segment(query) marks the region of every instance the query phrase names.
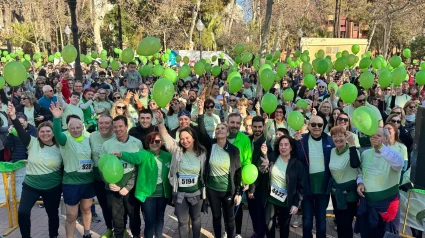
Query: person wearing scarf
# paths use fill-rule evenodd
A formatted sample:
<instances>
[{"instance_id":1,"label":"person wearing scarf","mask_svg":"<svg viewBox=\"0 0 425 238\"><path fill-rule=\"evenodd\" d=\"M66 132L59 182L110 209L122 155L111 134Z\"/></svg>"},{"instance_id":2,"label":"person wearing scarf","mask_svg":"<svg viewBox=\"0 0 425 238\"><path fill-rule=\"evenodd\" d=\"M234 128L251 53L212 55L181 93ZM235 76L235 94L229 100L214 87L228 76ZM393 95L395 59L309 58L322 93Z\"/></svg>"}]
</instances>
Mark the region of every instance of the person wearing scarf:
<instances>
[{"instance_id":1,"label":"person wearing scarf","mask_svg":"<svg viewBox=\"0 0 425 238\"><path fill-rule=\"evenodd\" d=\"M362 173L358 174L357 182L358 186L357 191L360 196L360 201L358 207L355 229L356 233L360 232L362 238L367 238L384 237L386 231L395 234L399 234L400 213L399 210L399 184L401 172L404 165L403 159L401 155L387 146L388 136L384 134L384 128L380 127L375 135L371 136L370 141L373 148L363 152L361 156L361 163Z\"/></svg>"}]
</instances>

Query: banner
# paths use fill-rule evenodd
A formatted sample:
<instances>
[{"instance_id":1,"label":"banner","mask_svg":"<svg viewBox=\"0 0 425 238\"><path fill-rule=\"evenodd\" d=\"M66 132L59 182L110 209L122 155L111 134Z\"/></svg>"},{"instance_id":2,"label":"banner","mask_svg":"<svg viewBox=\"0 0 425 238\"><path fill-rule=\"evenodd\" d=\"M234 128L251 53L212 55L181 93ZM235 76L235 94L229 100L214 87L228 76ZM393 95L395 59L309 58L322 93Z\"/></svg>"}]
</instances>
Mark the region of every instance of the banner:
<instances>
[{"instance_id":1,"label":"banner","mask_svg":"<svg viewBox=\"0 0 425 238\"><path fill-rule=\"evenodd\" d=\"M22 191L22 184L24 180L26 173L26 167L22 167L16 170L15 171L15 183L16 199L19 200L20 200ZM6 199L4 189L3 177L4 176L0 175L0 204L6 202ZM11 186L12 182L11 180L11 176L8 177L9 192L9 196L13 195L12 194L12 190ZM1 164L3 164L4 163L0 163Z\"/></svg>"},{"instance_id":2,"label":"banner","mask_svg":"<svg viewBox=\"0 0 425 238\"><path fill-rule=\"evenodd\" d=\"M425 217L425 191L421 190L413 189L410 196L410 203L406 225L409 227L412 227L418 230L424 231ZM400 190L400 223L404 224L404 220L407 207L409 191L407 192ZM410 183L410 169L404 173L402 184Z\"/></svg>"}]
</instances>

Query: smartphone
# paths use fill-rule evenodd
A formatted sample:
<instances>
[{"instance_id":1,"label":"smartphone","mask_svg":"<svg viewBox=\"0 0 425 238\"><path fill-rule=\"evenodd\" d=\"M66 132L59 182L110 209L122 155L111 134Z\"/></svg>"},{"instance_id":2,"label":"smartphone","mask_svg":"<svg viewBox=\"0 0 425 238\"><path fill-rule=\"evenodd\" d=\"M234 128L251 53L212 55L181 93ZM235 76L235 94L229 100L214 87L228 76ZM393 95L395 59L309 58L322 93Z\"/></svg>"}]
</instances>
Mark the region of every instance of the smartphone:
<instances>
[{"instance_id":1,"label":"smartphone","mask_svg":"<svg viewBox=\"0 0 425 238\"><path fill-rule=\"evenodd\" d=\"M388 129L386 128L382 129L384 130L384 135L385 137L389 137L390 135L390 133Z\"/></svg>"}]
</instances>

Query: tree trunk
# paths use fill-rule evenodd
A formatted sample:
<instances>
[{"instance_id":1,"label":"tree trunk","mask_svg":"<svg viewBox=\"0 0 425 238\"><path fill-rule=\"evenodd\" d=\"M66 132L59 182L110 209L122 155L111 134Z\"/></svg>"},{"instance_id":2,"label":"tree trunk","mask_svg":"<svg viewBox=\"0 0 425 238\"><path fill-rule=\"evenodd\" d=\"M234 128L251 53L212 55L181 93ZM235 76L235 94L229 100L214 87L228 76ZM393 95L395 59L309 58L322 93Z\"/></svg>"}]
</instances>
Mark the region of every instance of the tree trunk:
<instances>
[{"instance_id":1,"label":"tree trunk","mask_svg":"<svg viewBox=\"0 0 425 238\"><path fill-rule=\"evenodd\" d=\"M230 16L230 20L228 28L228 30L227 34L230 35L233 23L234 17L234 11L236 7L236 0L234 0L232 7L231 13Z\"/></svg>"},{"instance_id":2,"label":"tree trunk","mask_svg":"<svg viewBox=\"0 0 425 238\"><path fill-rule=\"evenodd\" d=\"M103 46L101 36L101 27L103 26L103 22L104 16L111 10L109 9L108 8L108 4L107 0L93 0L94 9L93 29L93 33L94 41L96 48L96 52L100 52L103 48Z\"/></svg>"},{"instance_id":3,"label":"tree trunk","mask_svg":"<svg viewBox=\"0 0 425 238\"><path fill-rule=\"evenodd\" d=\"M337 38L340 38L341 36L341 8L342 0L339 0L338 12L337 25Z\"/></svg>"},{"instance_id":4,"label":"tree trunk","mask_svg":"<svg viewBox=\"0 0 425 238\"><path fill-rule=\"evenodd\" d=\"M193 40L193 33L196 23L197 18L198 16L198 12L200 9L201 0L197 0L196 4L193 8L192 13L192 21L189 32L189 50L193 50L194 44L192 38Z\"/></svg>"},{"instance_id":5,"label":"tree trunk","mask_svg":"<svg viewBox=\"0 0 425 238\"><path fill-rule=\"evenodd\" d=\"M213 46L213 51L217 51L217 45L214 32L212 30L211 32L211 36L213 44L213 45L212 48Z\"/></svg>"},{"instance_id":6,"label":"tree trunk","mask_svg":"<svg viewBox=\"0 0 425 238\"><path fill-rule=\"evenodd\" d=\"M371 44L371 43L373 39L374 34L377 26L377 20L374 20L373 27L372 25L372 30L369 37L366 49L365 50L366 53L369 49Z\"/></svg>"},{"instance_id":7,"label":"tree trunk","mask_svg":"<svg viewBox=\"0 0 425 238\"><path fill-rule=\"evenodd\" d=\"M260 54L260 66L265 63L265 59L267 52L267 47L269 38L270 28L270 22L272 15L273 4L273 0L267 0L266 11L266 16L265 20L261 39ZM262 92L262 88L261 84L257 84L257 97L260 92Z\"/></svg>"},{"instance_id":8,"label":"tree trunk","mask_svg":"<svg viewBox=\"0 0 425 238\"><path fill-rule=\"evenodd\" d=\"M334 16L333 31L333 36L334 38L338 38L337 35L337 28L338 24L337 24L339 8L339 0L336 0L335 11Z\"/></svg>"},{"instance_id":9,"label":"tree trunk","mask_svg":"<svg viewBox=\"0 0 425 238\"><path fill-rule=\"evenodd\" d=\"M392 18L388 16L386 20L385 26L384 29L385 29L384 38L383 53L384 60L385 58L386 60L389 56L389 52L390 40L391 32L392 22Z\"/></svg>"}]
</instances>

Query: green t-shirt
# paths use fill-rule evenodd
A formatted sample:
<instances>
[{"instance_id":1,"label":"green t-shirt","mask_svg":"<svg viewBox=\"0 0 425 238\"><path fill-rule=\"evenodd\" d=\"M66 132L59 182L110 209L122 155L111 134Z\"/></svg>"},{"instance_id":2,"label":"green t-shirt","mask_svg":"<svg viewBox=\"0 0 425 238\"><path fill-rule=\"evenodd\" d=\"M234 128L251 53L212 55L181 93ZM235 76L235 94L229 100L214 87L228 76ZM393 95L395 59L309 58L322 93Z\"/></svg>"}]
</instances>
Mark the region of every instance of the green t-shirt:
<instances>
[{"instance_id":1,"label":"green t-shirt","mask_svg":"<svg viewBox=\"0 0 425 238\"><path fill-rule=\"evenodd\" d=\"M309 166L310 182L311 192L314 194L322 194L326 192L327 191L323 191L323 187L325 171L324 158L322 143L322 140L317 141L310 137L308 140L309 154Z\"/></svg>"},{"instance_id":2,"label":"green t-shirt","mask_svg":"<svg viewBox=\"0 0 425 238\"><path fill-rule=\"evenodd\" d=\"M107 154L114 152L120 151L125 152L137 152L144 149L141 141L129 135L127 141L123 142L118 141L116 137L110 139L103 143L101 150L100 155ZM134 165L121 160L122 165L123 163L124 171L124 175L122 179L117 183L116 184L121 187L124 187L131 178L133 174L134 169ZM109 191L109 187L107 184L107 188Z\"/></svg>"},{"instance_id":3,"label":"green t-shirt","mask_svg":"<svg viewBox=\"0 0 425 238\"><path fill-rule=\"evenodd\" d=\"M71 104L67 104L64 110L63 114L61 118L62 124L62 128L63 130L67 130L68 127L67 126L66 119L68 116L73 114L79 116L82 121L84 120L84 116L83 111L79 106L75 106Z\"/></svg>"},{"instance_id":4,"label":"green t-shirt","mask_svg":"<svg viewBox=\"0 0 425 238\"><path fill-rule=\"evenodd\" d=\"M89 140L90 139L84 136L82 142L77 142L71 135L66 135L67 138L64 146L60 146L60 151L63 158L64 169L63 184L88 184L93 182L93 172L92 174L93 163L91 159L91 150Z\"/></svg>"},{"instance_id":5,"label":"green t-shirt","mask_svg":"<svg viewBox=\"0 0 425 238\"><path fill-rule=\"evenodd\" d=\"M173 130L177 128L178 126L179 128L178 114L174 114L170 116L167 115L166 120L167 128L168 126L169 130Z\"/></svg>"},{"instance_id":6,"label":"green t-shirt","mask_svg":"<svg viewBox=\"0 0 425 238\"><path fill-rule=\"evenodd\" d=\"M63 162L59 147L55 145L51 146L44 145L41 149L40 144L37 138L31 136L30 144L28 146L28 158L26 168L26 174L24 180L26 184L36 189L45 190L50 189L59 185L62 181L62 162Z\"/></svg>"},{"instance_id":7,"label":"green t-shirt","mask_svg":"<svg viewBox=\"0 0 425 238\"><path fill-rule=\"evenodd\" d=\"M287 202L286 177L286 172L288 164L279 156L276 161L276 162L272 168L271 173L271 183L270 193L268 197L268 201L271 203L275 205L282 206L287 206Z\"/></svg>"},{"instance_id":8,"label":"green t-shirt","mask_svg":"<svg viewBox=\"0 0 425 238\"><path fill-rule=\"evenodd\" d=\"M99 161L102 146L106 141L112 138L115 138L115 134L107 138L102 137L102 136L99 131L94 131L96 132L91 133L89 139L91 150L91 156L93 163L93 169L94 179L98 181L102 181L102 179L98 166L98 159Z\"/></svg>"},{"instance_id":9,"label":"green t-shirt","mask_svg":"<svg viewBox=\"0 0 425 238\"><path fill-rule=\"evenodd\" d=\"M95 112L98 109L105 109L105 111L99 114L104 114L109 115L110 113L110 111L112 107L112 103L109 101L102 101L100 102L96 101L93 103L94 105Z\"/></svg>"},{"instance_id":10,"label":"green t-shirt","mask_svg":"<svg viewBox=\"0 0 425 238\"><path fill-rule=\"evenodd\" d=\"M155 156L155 160L157 164L158 170L158 174L155 191L153 193L150 197L163 197L164 195L164 191L162 179L162 163L158 158L158 156Z\"/></svg>"},{"instance_id":11,"label":"green t-shirt","mask_svg":"<svg viewBox=\"0 0 425 238\"><path fill-rule=\"evenodd\" d=\"M179 177L178 179L179 185L178 191L181 192L191 193L195 192L200 189L200 161L199 159L194 152L184 152L180 162Z\"/></svg>"},{"instance_id":12,"label":"green t-shirt","mask_svg":"<svg viewBox=\"0 0 425 238\"><path fill-rule=\"evenodd\" d=\"M213 144L212 150L209 163L210 163L210 167L209 175L207 183L207 187L211 189L216 191L223 192L230 191L229 173L230 165L230 157L228 153L222 148L216 144Z\"/></svg>"},{"instance_id":13,"label":"green t-shirt","mask_svg":"<svg viewBox=\"0 0 425 238\"><path fill-rule=\"evenodd\" d=\"M352 168L350 165L350 153L348 145L347 145L345 149L340 153L338 152L336 148L332 148L329 166L329 167L331 174L336 183L340 184L348 182L357 179L358 169L356 168ZM360 156L359 152L357 151L358 155Z\"/></svg>"},{"instance_id":14,"label":"green t-shirt","mask_svg":"<svg viewBox=\"0 0 425 238\"><path fill-rule=\"evenodd\" d=\"M375 153L374 149L368 149L362 153L361 158L361 163L363 175L363 181L365 188L365 192L364 194L368 200L373 201L381 201L390 197L398 192L398 186L400 181L401 171L397 171L393 169L389 163L379 154Z\"/></svg>"}]
</instances>

